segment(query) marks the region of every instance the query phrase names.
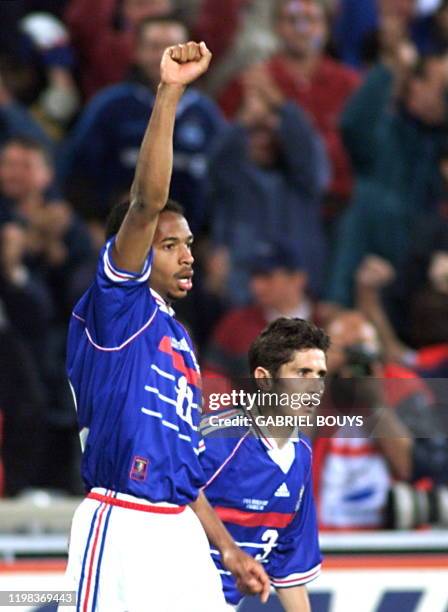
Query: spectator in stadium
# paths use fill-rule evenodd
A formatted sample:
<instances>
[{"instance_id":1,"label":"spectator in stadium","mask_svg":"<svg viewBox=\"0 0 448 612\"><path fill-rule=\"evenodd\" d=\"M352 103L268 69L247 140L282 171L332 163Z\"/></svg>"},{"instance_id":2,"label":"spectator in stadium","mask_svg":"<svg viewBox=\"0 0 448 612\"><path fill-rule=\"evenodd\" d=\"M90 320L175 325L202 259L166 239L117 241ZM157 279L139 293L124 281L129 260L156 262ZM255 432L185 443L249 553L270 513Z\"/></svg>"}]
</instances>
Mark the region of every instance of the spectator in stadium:
<instances>
[{"instance_id":1,"label":"spectator in stadium","mask_svg":"<svg viewBox=\"0 0 448 612\"><path fill-rule=\"evenodd\" d=\"M428 46L429 48L424 51L435 53L446 53L448 50L448 0L441 0L440 4L431 20L431 29L432 35Z\"/></svg>"},{"instance_id":2,"label":"spectator in stadium","mask_svg":"<svg viewBox=\"0 0 448 612\"><path fill-rule=\"evenodd\" d=\"M20 223L7 222L0 226L0 361L2 365L2 374L0 378L0 418L3 417L3 431L0 441L5 473L5 495L15 495L25 488L39 485L46 442L46 415L45 408L48 398L46 389L42 381L48 355L49 328L51 313L50 297L45 286L38 277L32 275L26 265L26 232Z\"/></svg>"},{"instance_id":3,"label":"spectator in stadium","mask_svg":"<svg viewBox=\"0 0 448 612\"><path fill-rule=\"evenodd\" d=\"M235 116L239 109L247 87L259 91L261 95L275 83L285 98L293 100L309 113L326 144L333 171L333 180L329 189L333 202L332 207L339 209L351 192L351 173L348 159L343 146L338 126L338 118L348 98L358 87L360 79L357 73L325 55L325 46L328 34L324 11L317 0L280 0L275 7L275 29L280 40L281 48L279 53L266 62L255 66L228 86L222 93L220 102L226 114L231 117Z\"/></svg>"},{"instance_id":4,"label":"spectator in stadium","mask_svg":"<svg viewBox=\"0 0 448 612\"><path fill-rule=\"evenodd\" d=\"M51 149L51 142L45 132L35 120L25 106L21 104L16 100L6 84L0 72L0 146L12 138L22 136L34 139Z\"/></svg>"},{"instance_id":5,"label":"spectator in stadium","mask_svg":"<svg viewBox=\"0 0 448 612\"><path fill-rule=\"evenodd\" d=\"M107 89L97 95L86 108L73 134L67 157L67 170L71 184L75 181L81 194L70 193L70 199L76 204L78 200L88 201L91 216L93 207L98 218L107 214L111 202L127 190L132 181L139 148L155 97L155 93L158 82L158 69L163 51L166 47L182 43L187 40L187 31L184 25L174 17L147 18L140 23L135 50L135 70L128 80ZM204 221L205 193L205 182L208 156L224 123L219 110L208 97L191 88L184 97L178 111L174 139L174 169L170 195L182 202L193 231L197 233ZM76 178L87 183L87 197Z\"/></svg>"},{"instance_id":6,"label":"spectator in stadium","mask_svg":"<svg viewBox=\"0 0 448 612\"><path fill-rule=\"evenodd\" d=\"M436 203L432 195L439 182L438 160L446 138L447 116L446 92L447 80L444 57L430 57L415 63L417 57L406 40L398 40L393 61L387 64L379 64L371 70L364 84L348 104L342 120L344 139L357 175L357 182L352 203L341 220L337 238L337 244L328 291L328 300L345 305L351 305L354 271L366 254L375 253L387 259L395 266L400 265L408 254L410 232L420 214L431 212Z\"/></svg>"},{"instance_id":7,"label":"spectator in stadium","mask_svg":"<svg viewBox=\"0 0 448 612\"><path fill-rule=\"evenodd\" d=\"M56 318L65 324L67 315L71 312L71 305L89 283L92 246L86 227L76 216L68 203L57 199L53 187L54 169L52 160L46 148L38 142L28 138L13 138L6 143L0 153L0 221L21 220L27 233L26 250L27 259L33 271L41 276L52 290L54 301L57 307Z\"/></svg>"},{"instance_id":8,"label":"spectator in stadium","mask_svg":"<svg viewBox=\"0 0 448 612\"><path fill-rule=\"evenodd\" d=\"M49 324L53 313L52 302L49 292L42 278L32 272L26 264L27 248L27 233L24 225L16 221L0 224L0 298L2 302L4 311L10 323L28 346L41 372L44 366L45 357L48 349Z\"/></svg>"},{"instance_id":9,"label":"spectator in stadium","mask_svg":"<svg viewBox=\"0 0 448 612\"><path fill-rule=\"evenodd\" d=\"M384 50L384 44L388 41L393 43L396 38L406 35L421 53L426 53L437 50L437 28L435 27L437 16L428 15L428 11L423 9L421 0L342 0L336 16L334 27L334 40L338 52L343 60L351 65L359 67L365 63L370 64L377 61Z\"/></svg>"},{"instance_id":10,"label":"spectator in stadium","mask_svg":"<svg viewBox=\"0 0 448 612\"><path fill-rule=\"evenodd\" d=\"M48 133L57 139L63 137L67 127L79 109L80 105L80 97L73 73L75 65L75 58L68 31L64 24L52 14L39 12L34 12L25 16L19 23L23 49L22 56L22 61L34 70L38 81L38 92L33 107L33 111Z\"/></svg>"},{"instance_id":11,"label":"spectator in stadium","mask_svg":"<svg viewBox=\"0 0 448 612\"><path fill-rule=\"evenodd\" d=\"M92 4L90 0L70 0L65 13L65 20L69 27L73 42L79 53L83 90L86 96L90 97L101 88L121 80L125 78L133 61L135 42L139 26L144 19L151 17L158 17L169 14L174 9L172 0L116 0L96 0L94 15L92 15Z\"/></svg>"},{"instance_id":12,"label":"spectator in stadium","mask_svg":"<svg viewBox=\"0 0 448 612\"><path fill-rule=\"evenodd\" d=\"M225 2L218 0L203 0L197 20L193 27L194 34L198 40L204 40L213 50L215 66L206 79L205 86L209 94L220 90L233 77L239 72L254 63L268 58L277 48L277 41L272 26L272 16L273 11L271 3L264 0L229 0Z\"/></svg>"},{"instance_id":13,"label":"spectator in stadium","mask_svg":"<svg viewBox=\"0 0 448 612\"><path fill-rule=\"evenodd\" d=\"M408 345L398 336L383 302L384 289L394 281L396 272L389 262L376 256L366 257L358 269L356 278L357 298L359 307L376 326L382 340L386 356L408 366L423 376L445 378L448 373L448 282L448 228L446 223L441 227L439 222L437 227L428 228L420 234L427 247L431 244L431 251L424 253L421 247L416 246L411 254L406 267L409 271L413 266L425 264L425 276L419 285L407 288L406 295L401 295L400 305L407 301L402 313L406 325ZM432 244L427 242L424 238L432 238ZM401 283L406 280L401 276Z\"/></svg>"},{"instance_id":14,"label":"spectator in stadium","mask_svg":"<svg viewBox=\"0 0 448 612\"><path fill-rule=\"evenodd\" d=\"M39 321L39 308L35 306L35 314L29 315L34 303L31 299L27 302L24 287L19 294L9 283L4 286L10 289L4 303L11 304L11 322L20 317L20 328L30 333L41 383L45 387L47 395L45 403L47 424L53 419L57 434L51 445L53 455L63 448L56 463L49 458L45 472L49 482L62 488L66 478L65 470L70 460L63 454L71 447L64 433L70 438L75 436L71 399L64 370L65 340L67 317L71 312L73 302L91 282L91 274L94 261L90 238L84 225L76 216L68 203L56 199L52 189L54 170L52 161L44 147L33 140L16 138L7 142L0 154L0 218L5 222L18 221L26 234L24 249L26 268L14 274L20 279L28 279L27 290L37 285L41 294L50 295L53 306L51 312L45 311L46 323ZM16 228L15 234L17 241L19 232ZM21 315L22 310L29 316Z\"/></svg>"},{"instance_id":15,"label":"spectator in stadium","mask_svg":"<svg viewBox=\"0 0 448 612\"><path fill-rule=\"evenodd\" d=\"M36 140L26 137L20 137L16 136L6 142L0 152L0 219L8 219L17 216L29 220L41 209L52 187L54 175L53 163L46 147Z\"/></svg>"},{"instance_id":16,"label":"spectator in stadium","mask_svg":"<svg viewBox=\"0 0 448 612\"><path fill-rule=\"evenodd\" d=\"M267 324L281 316L313 320L318 319L317 310L307 294L307 275L304 271L294 246L282 243L261 243L253 245L251 268L250 288L253 304L245 307L232 309L221 319L215 329L204 355L204 371L208 374L218 374L230 379L241 379L248 376L247 354L249 346Z\"/></svg>"},{"instance_id":17,"label":"spectator in stadium","mask_svg":"<svg viewBox=\"0 0 448 612\"><path fill-rule=\"evenodd\" d=\"M331 321L327 329L331 342L328 354L328 367L329 377L326 395L336 409L343 413L363 416L366 427L357 438L341 429L315 439L315 482L320 528L379 528L384 526L384 514L388 493L393 479L408 480L412 478L413 465L412 461L413 445L412 435L404 423L406 419L418 427L420 435L428 435L427 424L432 425L431 416L427 417L428 401L422 409L423 385L410 374L381 361L379 340L375 328L358 311L345 311ZM409 378L409 381L391 380L383 385L383 379L390 377ZM418 422L423 415L425 422Z\"/></svg>"},{"instance_id":18,"label":"spectator in stadium","mask_svg":"<svg viewBox=\"0 0 448 612\"><path fill-rule=\"evenodd\" d=\"M322 286L325 258L325 243L321 222L322 197L329 180L329 169L324 145L303 111L295 104L286 100L279 88L269 81L262 91L246 88L237 122L230 124L218 144L210 165L210 183L213 208L210 222L213 242L230 250L231 268L228 290L231 300L237 304L248 303L248 262L252 257L253 244L259 241L277 242L284 240L293 243L310 280L311 289L316 296Z\"/></svg>"},{"instance_id":19,"label":"spectator in stadium","mask_svg":"<svg viewBox=\"0 0 448 612\"><path fill-rule=\"evenodd\" d=\"M333 25L333 41L339 57L345 64L350 65L356 68L361 68L363 61L363 47L366 36L376 29L377 23L377 4L376 0L339 0Z\"/></svg>"},{"instance_id":20,"label":"spectator in stadium","mask_svg":"<svg viewBox=\"0 0 448 612\"><path fill-rule=\"evenodd\" d=\"M62 17L62 12L68 0L16 0L13 2L2 3L2 18L0 22L0 57L19 57L23 49L19 29L20 20L32 11L51 13L60 18Z\"/></svg>"}]
</instances>

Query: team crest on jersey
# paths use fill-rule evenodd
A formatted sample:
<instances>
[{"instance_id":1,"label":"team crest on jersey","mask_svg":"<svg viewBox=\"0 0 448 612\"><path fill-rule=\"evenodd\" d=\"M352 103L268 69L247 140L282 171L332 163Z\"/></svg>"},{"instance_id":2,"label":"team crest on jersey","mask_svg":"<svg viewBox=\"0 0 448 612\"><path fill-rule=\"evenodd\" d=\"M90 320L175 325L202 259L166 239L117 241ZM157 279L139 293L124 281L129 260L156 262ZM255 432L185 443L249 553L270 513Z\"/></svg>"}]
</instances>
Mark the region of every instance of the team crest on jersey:
<instances>
[{"instance_id":1,"label":"team crest on jersey","mask_svg":"<svg viewBox=\"0 0 448 612\"><path fill-rule=\"evenodd\" d=\"M133 461L133 462L130 474L130 478L134 480L140 481L144 481L146 479L147 475L149 462L148 459L136 456Z\"/></svg>"}]
</instances>

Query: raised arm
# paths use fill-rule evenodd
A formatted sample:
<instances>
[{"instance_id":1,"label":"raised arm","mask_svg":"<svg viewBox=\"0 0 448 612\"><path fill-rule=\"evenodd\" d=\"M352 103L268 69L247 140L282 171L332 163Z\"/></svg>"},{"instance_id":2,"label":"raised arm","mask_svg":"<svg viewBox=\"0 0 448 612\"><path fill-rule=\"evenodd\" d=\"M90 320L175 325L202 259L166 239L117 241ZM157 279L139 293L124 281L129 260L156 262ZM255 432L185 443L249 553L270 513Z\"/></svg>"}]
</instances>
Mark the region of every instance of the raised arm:
<instances>
[{"instance_id":1,"label":"raised arm","mask_svg":"<svg viewBox=\"0 0 448 612\"><path fill-rule=\"evenodd\" d=\"M161 62L161 79L151 117L143 141L139 155L135 176L131 189L131 201L130 208L118 233L114 248L113 256L115 264L120 268L133 272L140 272L152 244L158 220L159 214L166 204L168 198L173 162L173 135L177 105L187 85L201 76L208 68L212 56L204 43L190 42L166 49Z\"/></svg>"}]
</instances>

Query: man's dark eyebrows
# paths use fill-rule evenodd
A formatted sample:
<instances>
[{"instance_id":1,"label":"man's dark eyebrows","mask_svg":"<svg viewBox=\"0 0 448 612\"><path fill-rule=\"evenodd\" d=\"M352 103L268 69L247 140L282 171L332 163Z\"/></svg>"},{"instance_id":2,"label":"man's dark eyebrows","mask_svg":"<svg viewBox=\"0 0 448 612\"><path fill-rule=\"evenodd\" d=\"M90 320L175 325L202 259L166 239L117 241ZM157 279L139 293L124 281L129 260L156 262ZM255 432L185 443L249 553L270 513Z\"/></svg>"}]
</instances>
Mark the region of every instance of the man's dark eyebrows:
<instances>
[{"instance_id":1,"label":"man's dark eyebrows","mask_svg":"<svg viewBox=\"0 0 448 612\"><path fill-rule=\"evenodd\" d=\"M170 236L163 238L161 241L162 243L167 242L179 242L179 238L173 236L171 237Z\"/></svg>"}]
</instances>

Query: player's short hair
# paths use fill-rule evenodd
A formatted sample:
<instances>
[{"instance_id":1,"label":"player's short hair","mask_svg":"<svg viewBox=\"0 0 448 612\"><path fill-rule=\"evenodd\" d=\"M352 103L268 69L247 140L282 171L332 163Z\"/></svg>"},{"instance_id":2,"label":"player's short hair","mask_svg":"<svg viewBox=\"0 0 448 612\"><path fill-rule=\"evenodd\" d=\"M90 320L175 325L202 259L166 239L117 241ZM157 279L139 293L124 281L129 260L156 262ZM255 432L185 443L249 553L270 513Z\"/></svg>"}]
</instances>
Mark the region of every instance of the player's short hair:
<instances>
[{"instance_id":1,"label":"player's short hair","mask_svg":"<svg viewBox=\"0 0 448 612\"><path fill-rule=\"evenodd\" d=\"M318 349L326 353L331 342L325 331L309 321L297 318L288 318L282 317L269 324L260 334L251 345L248 357L251 374L258 367L262 367L268 370L272 376L276 375L281 367L292 360L295 352L310 349Z\"/></svg>"},{"instance_id":2,"label":"player's short hair","mask_svg":"<svg viewBox=\"0 0 448 612\"><path fill-rule=\"evenodd\" d=\"M117 234L130 207L130 200L126 200L115 205L112 209L106 221L106 240L109 240L113 236ZM170 212L184 217L185 213L183 207L176 201L169 199L161 212Z\"/></svg>"},{"instance_id":3,"label":"player's short hair","mask_svg":"<svg viewBox=\"0 0 448 612\"><path fill-rule=\"evenodd\" d=\"M34 138L26 136L14 136L6 141L2 144L0 153L3 153L3 151L11 146L17 146L23 149L40 153L48 167L52 168L54 164L52 156L47 146L38 140Z\"/></svg>"},{"instance_id":4,"label":"player's short hair","mask_svg":"<svg viewBox=\"0 0 448 612\"><path fill-rule=\"evenodd\" d=\"M186 33L186 38L188 41L190 32L187 25L183 19L181 14L177 11L174 11L163 15L155 16L149 16L142 19L139 23L137 27L137 40L140 41L145 30L149 27L153 25L173 25L173 24L181 26L185 29Z\"/></svg>"}]
</instances>

